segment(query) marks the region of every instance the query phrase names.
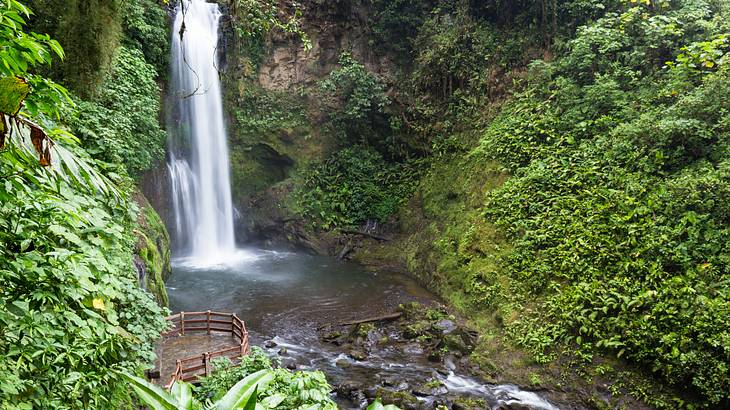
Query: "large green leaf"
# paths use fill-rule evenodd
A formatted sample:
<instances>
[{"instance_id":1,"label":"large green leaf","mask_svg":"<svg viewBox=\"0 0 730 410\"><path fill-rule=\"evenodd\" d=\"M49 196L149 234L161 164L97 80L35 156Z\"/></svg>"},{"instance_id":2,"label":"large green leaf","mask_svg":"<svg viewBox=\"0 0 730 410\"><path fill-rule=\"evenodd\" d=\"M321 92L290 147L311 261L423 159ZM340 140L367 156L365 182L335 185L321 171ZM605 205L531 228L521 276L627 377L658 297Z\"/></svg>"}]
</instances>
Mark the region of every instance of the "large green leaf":
<instances>
[{"instance_id":1,"label":"large green leaf","mask_svg":"<svg viewBox=\"0 0 730 410\"><path fill-rule=\"evenodd\" d=\"M141 378L121 372L116 372L131 384L134 390L143 402L153 410L180 410L179 403L173 397L158 386L151 383Z\"/></svg>"},{"instance_id":2,"label":"large green leaf","mask_svg":"<svg viewBox=\"0 0 730 410\"><path fill-rule=\"evenodd\" d=\"M193 398L191 386L189 383L179 381L174 383L171 389L171 393L173 397L178 403L178 409L182 410L193 409Z\"/></svg>"},{"instance_id":3,"label":"large green leaf","mask_svg":"<svg viewBox=\"0 0 730 410\"><path fill-rule=\"evenodd\" d=\"M19 111L23 102L30 91L30 87L27 81L22 78L14 76L10 76L6 77L0 78L0 112L14 117Z\"/></svg>"},{"instance_id":4,"label":"large green leaf","mask_svg":"<svg viewBox=\"0 0 730 410\"><path fill-rule=\"evenodd\" d=\"M396 406L391 404L387 405L383 405L379 400L377 400L371 404L367 407L367 410L400 410L400 408Z\"/></svg>"},{"instance_id":5,"label":"large green leaf","mask_svg":"<svg viewBox=\"0 0 730 410\"><path fill-rule=\"evenodd\" d=\"M237 383L218 401L214 404L213 408L219 410L248 409L251 404L255 405L256 397L256 390L259 385L263 385L273 380L274 376L272 370L261 370L246 377Z\"/></svg>"}]
</instances>

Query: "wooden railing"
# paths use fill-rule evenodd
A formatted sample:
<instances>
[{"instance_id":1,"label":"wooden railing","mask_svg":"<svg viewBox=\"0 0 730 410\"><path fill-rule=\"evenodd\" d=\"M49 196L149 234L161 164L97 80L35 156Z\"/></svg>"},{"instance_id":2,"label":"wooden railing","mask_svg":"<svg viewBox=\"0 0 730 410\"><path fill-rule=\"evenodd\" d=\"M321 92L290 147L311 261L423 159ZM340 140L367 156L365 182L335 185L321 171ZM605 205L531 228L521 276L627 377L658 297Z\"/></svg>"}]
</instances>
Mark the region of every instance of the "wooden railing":
<instances>
[{"instance_id":1,"label":"wooden railing","mask_svg":"<svg viewBox=\"0 0 730 410\"><path fill-rule=\"evenodd\" d=\"M164 337L179 337L187 334L203 332L210 334L214 332L220 332L229 333L238 340L239 344L233 347L177 360L175 370L171 376L166 388L170 388L175 381L195 381L200 375L208 376L211 371L211 360L220 357L228 357L232 361L249 354L249 338L245 323L234 314L209 311L202 312L182 312L167 317L166 320L173 325L171 329L163 334Z\"/></svg>"}]
</instances>

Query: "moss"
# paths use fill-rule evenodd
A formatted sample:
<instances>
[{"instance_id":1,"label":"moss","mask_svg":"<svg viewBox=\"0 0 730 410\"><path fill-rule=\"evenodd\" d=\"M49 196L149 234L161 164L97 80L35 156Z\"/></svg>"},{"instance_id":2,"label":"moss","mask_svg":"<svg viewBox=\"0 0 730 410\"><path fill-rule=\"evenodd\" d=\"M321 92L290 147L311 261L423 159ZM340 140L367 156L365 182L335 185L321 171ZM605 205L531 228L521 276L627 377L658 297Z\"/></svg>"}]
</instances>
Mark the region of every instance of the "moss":
<instances>
[{"instance_id":1,"label":"moss","mask_svg":"<svg viewBox=\"0 0 730 410\"><path fill-rule=\"evenodd\" d=\"M484 409L489 407L488 403L483 399L468 397L457 397L453 402L452 408L457 409Z\"/></svg>"},{"instance_id":2,"label":"moss","mask_svg":"<svg viewBox=\"0 0 730 410\"><path fill-rule=\"evenodd\" d=\"M142 284L155 298L160 306L167 306L169 302L164 281L171 275L170 248L170 242L168 233L160 217L139 192L134 196L141 209L138 218L137 242L136 251L138 257L144 264L146 275Z\"/></svg>"},{"instance_id":3,"label":"moss","mask_svg":"<svg viewBox=\"0 0 730 410\"><path fill-rule=\"evenodd\" d=\"M419 408L419 400L413 395L406 391L394 391L383 388L378 388L375 394L376 397L380 399L382 403L386 405L391 404L404 408Z\"/></svg>"},{"instance_id":4,"label":"moss","mask_svg":"<svg viewBox=\"0 0 730 410\"><path fill-rule=\"evenodd\" d=\"M31 21L31 28L40 33L46 33L57 39L65 50L66 56L64 60L53 64L51 75L70 87L78 95L87 98L95 93L110 65L115 52L121 41L124 0L31 0L28 4L35 14Z\"/></svg>"},{"instance_id":5,"label":"moss","mask_svg":"<svg viewBox=\"0 0 730 410\"><path fill-rule=\"evenodd\" d=\"M155 298L158 303L162 306L167 306L169 303L162 272L163 272L164 261L156 244L152 241L143 233L139 231L138 239L142 245L138 251L138 255L144 263L146 268L145 287Z\"/></svg>"}]
</instances>

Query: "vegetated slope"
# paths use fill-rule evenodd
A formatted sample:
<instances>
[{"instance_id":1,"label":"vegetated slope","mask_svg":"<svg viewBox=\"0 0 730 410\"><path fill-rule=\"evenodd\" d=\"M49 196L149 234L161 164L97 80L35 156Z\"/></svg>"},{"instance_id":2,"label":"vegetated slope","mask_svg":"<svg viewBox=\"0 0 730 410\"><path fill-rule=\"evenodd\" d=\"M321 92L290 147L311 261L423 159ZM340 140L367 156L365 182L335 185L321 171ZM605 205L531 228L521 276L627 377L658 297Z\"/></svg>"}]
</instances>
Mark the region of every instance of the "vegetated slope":
<instances>
[{"instance_id":1,"label":"vegetated slope","mask_svg":"<svg viewBox=\"0 0 730 410\"><path fill-rule=\"evenodd\" d=\"M67 28L58 28L71 45L72 60L60 64L61 46L44 35L33 34L23 28L31 13L18 1L0 5L0 36L4 101L13 95L5 86L14 75L26 78L32 87L19 116L30 119L40 125L39 131L24 140L19 132L3 133L0 168L0 280L0 408L124 408L133 406L129 388L111 370L139 371L153 358L152 344L164 326L163 311L150 294L142 289L135 264L135 249L140 253L149 273L162 274L165 264L161 258L166 234L153 210L146 206L141 227L137 222L139 209L132 199L135 178L161 157L164 135L158 124L159 92L154 48L161 43L155 39L144 40L144 36L156 32L147 24L153 21L166 34L165 14L157 3L150 1L86 7L40 9L31 26L39 29L74 22L80 24L77 13L86 13L87 19L121 31L93 37ZM159 275L147 278L162 303L165 299L164 288L159 286ZM69 96L60 85L69 81L73 94L84 95L85 101ZM41 135L42 129L56 141L54 147ZM78 59L89 63L74 71ZM48 63L60 67L56 71L47 68ZM43 76L50 72L57 84ZM88 48L100 53L83 53ZM71 97L79 103L71 106Z\"/></svg>"},{"instance_id":2,"label":"vegetated slope","mask_svg":"<svg viewBox=\"0 0 730 410\"><path fill-rule=\"evenodd\" d=\"M630 385L619 370L608 363L596 370L611 381L615 394L625 388L650 405L666 408L728 406L730 381L728 273L728 165L730 29L726 2L686 0L669 2L561 2L553 15L552 4L524 2L496 15L493 2L436 6L428 16L422 16L412 43L412 67L400 85L404 124L402 139L431 141L430 166L415 188L415 194L399 216L404 239L379 251L379 257L395 254L414 274L472 316L490 315L510 339L528 350L538 363L548 363L565 350L587 364L600 357L614 356L640 367L674 389L674 393L654 397L643 385ZM354 181L340 167L324 167L303 175L314 195L301 197L300 204L321 227L357 225L379 218L378 207L362 207L371 198L356 189L337 189ZM520 71L521 59L541 48L547 57ZM341 206L317 205L316 197L336 196ZM496 111L494 102L510 88L516 92ZM518 27L532 28L540 37L504 27L505 20ZM379 150L379 146L365 139L358 149ZM358 181L388 181L373 174ZM352 158L351 148L332 154ZM360 161L349 160L352 169L360 169ZM359 257L374 258L370 248Z\"/></svg>"}]
</instances>

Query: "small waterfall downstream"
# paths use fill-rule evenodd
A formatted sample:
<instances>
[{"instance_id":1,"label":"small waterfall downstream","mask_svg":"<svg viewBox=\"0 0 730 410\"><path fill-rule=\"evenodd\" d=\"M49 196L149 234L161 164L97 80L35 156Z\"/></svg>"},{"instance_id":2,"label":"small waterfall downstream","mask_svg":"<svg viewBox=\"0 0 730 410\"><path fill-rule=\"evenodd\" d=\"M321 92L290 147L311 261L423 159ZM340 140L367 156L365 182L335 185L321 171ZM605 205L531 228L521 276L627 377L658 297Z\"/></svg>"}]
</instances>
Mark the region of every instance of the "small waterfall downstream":
<instances>
[{"instance_id":1,"label":"small waterfall downstream","mask_svg":"<svg viewBox=\"0 0 730 410\"><path fill-rule=\"evenodd\" d=\"M219 22L221 15L218 5L201 0L183 0L177 9L173 28L172 49L172 76L170 129L172 134L169 150L168 168L171 180L173 209L175 217L175 239L179 253L200 263L214 264L222 261L235 250L228 150L224 123L220 80L217 68L218 60L217 50Z\"/></svg>"}]
</instances>

